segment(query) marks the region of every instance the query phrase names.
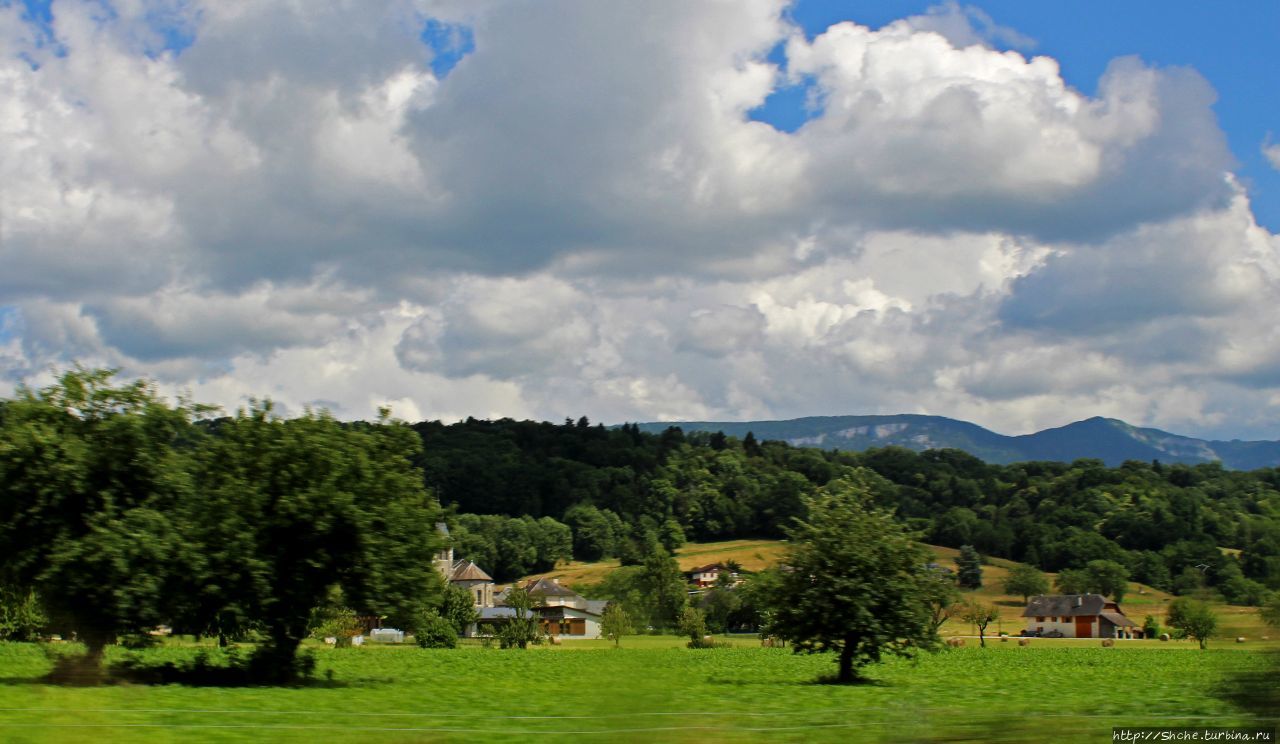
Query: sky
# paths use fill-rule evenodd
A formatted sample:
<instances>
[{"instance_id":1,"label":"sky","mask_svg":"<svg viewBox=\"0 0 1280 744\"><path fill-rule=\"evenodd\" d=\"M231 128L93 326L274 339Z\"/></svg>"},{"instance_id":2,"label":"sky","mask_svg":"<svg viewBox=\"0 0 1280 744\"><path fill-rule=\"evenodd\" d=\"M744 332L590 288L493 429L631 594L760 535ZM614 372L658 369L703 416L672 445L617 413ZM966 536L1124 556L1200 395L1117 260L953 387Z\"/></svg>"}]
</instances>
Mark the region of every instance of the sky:
<instances>
[{"instance_id":1,"label":"sky","mask_svg":"<svg viewBox=\"0 0 1280 744\"><path fill-rule=\"evenodd\" d=\"M69 365L109 366L227 410L266 396L291 413L320 406L345 419L370 418L384 404L405 420L501 417L621 421L778 419L809 415L920 413L953 416L1013 435L1099 415L1200 437L1280 439L1280 112L1275 101L1280 4L1073 0L952 2L775 0L538 0L0 0L0 393L47 382Z\"/></svg>"}]
</instances>

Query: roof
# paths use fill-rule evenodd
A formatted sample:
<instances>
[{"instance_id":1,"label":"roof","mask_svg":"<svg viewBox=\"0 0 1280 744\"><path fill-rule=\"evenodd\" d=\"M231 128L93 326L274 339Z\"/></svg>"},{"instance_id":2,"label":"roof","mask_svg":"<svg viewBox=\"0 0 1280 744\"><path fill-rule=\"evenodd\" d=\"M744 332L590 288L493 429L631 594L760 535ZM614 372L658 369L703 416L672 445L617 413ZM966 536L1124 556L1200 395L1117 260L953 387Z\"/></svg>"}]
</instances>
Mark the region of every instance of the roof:
<instances>
[{"instance_id":1,"label":"roof","mask_svg":"<svg viewBox=\"0 0 1280 744\"><path fill-rule=\"evenodd\" d=\"M1022 616L1026 617L1047 616L1096 616L1102 612L1106 603L1105 597L1098 594L1067 594L1065 595L1038 595L1031 598Z\"/></svg>"},{"instance_id":2,"label":"roof","mask_svg":"<svg viewBox=\"0 0 1280 744\"><path fill-rule=\"evenodd\" d=\"M1108 611L1104 611L1100 613L1102 617L1106 619L1115 625L1120 626L1135 626L1139 625L1122 614L1117 612Z\"/></svg>"},{"instance_id":3,"label":"roof","mask_svg":"<svg viewBox=\"0 0 1280 744\"><path fill-rule=\"evenodd\" d=\"M554 618L561 618L582 615L586 615L597 618L602 616L603 608L597 611L589 607L578 607L570 605L556 605L554 606L546 606L534 608L534 612L540 617L549 619Z\"/></svg>"},{"instance_id":4,"label":"roof","mask_svg":"<svg viewBox=\"0 0 1280 744\"><path fill-rule=\"evenodd\" d=\"M550 579L542 578L526 583L524 590L530 594L537 594L545 596L578 596L576 592L561 586L556 582Z\"/></svg>"},{"instance_id":5,"label":"roof","mask_svg":"<svg viewBox=\"0 0 1280 744\"><path fill-rule=\"evenodd\" d=\"M727 570L727 567L721 563L708 564L708 565L691 568L685 573L700 573L709 572L715 570Z\"/></svg>"},{"instance_id":6,"label":"roof","mask_svg":"<svg viewBox=\"0 0 1280 744\"><path fill-rule=\"evenodd\" d=\"M508 607L483 607L477 609L479 616L479 621L489 621L515 617L515 609Z\"/></svg>"},{"instance_id":7,"label":"roof","mask_svg":"<svg viewBox=\"0 0 1280 744\"><path fill-rule=\"evenodd\" d=\"M492 577L478 567L479 566L470 560L456 562L449 577L449 581L493 581Z\"/></svg>"}]
</instances>

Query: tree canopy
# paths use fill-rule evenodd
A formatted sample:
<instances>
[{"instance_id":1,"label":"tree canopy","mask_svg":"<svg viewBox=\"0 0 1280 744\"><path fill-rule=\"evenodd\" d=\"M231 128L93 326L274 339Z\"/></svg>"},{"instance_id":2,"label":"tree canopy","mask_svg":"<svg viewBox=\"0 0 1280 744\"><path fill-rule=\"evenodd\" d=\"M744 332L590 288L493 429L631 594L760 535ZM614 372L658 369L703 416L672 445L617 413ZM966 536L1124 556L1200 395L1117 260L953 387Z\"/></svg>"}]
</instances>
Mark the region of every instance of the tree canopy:
<instances>
[{"instance_id":1,"label":"tree canopy","mask_svg":"<svg viewBox=\"0 0 1280 744\"><path fill-rule=\"evenodd\" d=\"M928 557L890 513L873 505L865 486L841 479L825 487L818 495L806 501L808 517L798 520L789 533L790 541L776 587L770 597L766 633L791 641L796 652L836 651L838 655L837 682L846 683L856 680L858 667L880 661L885 654L906 655L936 645L937 637L928 612L921 599L921 583L929 576Z\"/></svg>"},{"instance_id":2,"label":"tree canopy","mask_svg":"<svg viewBox=\"0 0 1280 744\"><path fill-rule=\"evenodd\" d=\"M385 415L374 424L343 425L325 413L308 412L290 420L275 415L269 402L255 403L231 417L197 426L194 419L208 411L181 400L170 404L148 382L119 383L111 371L76 369L40 391L21 389L0 420L0 552L7 556L0 569L0 584L20 592L34 590L50 612L49 624L84 640L93 666L105 646L123 633L138 633L165 623L191 632L227 634L258 626L268 635L256 664L265 676L289 676L299 641L307 635L313 610L324 603L331 587L341 586L346 602L364 612L406 623L434 601L442 584L430 561L440 542L433 527L440 510L425 488L416 462L422 443L412 430Z\"/></svg>"}]
</instances>

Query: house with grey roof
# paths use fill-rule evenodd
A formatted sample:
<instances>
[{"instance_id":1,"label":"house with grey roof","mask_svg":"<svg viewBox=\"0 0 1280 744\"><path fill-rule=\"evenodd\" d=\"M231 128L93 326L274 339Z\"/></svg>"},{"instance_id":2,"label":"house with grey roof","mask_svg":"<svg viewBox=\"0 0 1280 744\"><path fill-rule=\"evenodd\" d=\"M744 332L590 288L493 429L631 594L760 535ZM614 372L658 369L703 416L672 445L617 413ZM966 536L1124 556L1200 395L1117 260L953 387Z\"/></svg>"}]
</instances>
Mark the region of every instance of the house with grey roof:
<instances>
[{"instance_id":1,"label":"house with grey roof","mask_svg":"<svg viewBox=\"0 0 1280 744\"><path fill-rule=\"evenodd\" d=\"M1067 594L1063 595L1038 595L1030 599L1022 615L1027 621L1027 627L1023 634L1050 637L1085 638L1142 638L1142 627L1124 615L1117 602L1110 600L1099 594Z\"/></svg>"},{"instance_id":2,"label":"house with grey roof","mask_svg":"<svg viewBox=\"0 0 1280 744\"><path fill-rule=\"evenodd\" d=\"M523 588L534 600L533 612L539 618L544 634L565 639L597 639L601 637L600 623L608 600L588 600L570 589L559 584L557 580L544 578L527 582Z\"/></svg>"}]
</instances>

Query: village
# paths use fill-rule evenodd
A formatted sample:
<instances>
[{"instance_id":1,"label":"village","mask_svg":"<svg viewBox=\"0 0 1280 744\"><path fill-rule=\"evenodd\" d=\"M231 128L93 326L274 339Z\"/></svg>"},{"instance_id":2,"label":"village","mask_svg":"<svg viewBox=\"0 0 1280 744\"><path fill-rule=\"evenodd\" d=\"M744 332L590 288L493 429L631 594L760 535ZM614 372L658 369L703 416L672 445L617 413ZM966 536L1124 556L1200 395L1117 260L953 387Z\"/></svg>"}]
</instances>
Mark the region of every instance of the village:
<instances>
[{"instance_id":1,"label":"village","mask_svg":"<svg viewBox=\"0 0 1280 744\"><path fill-rule=\"evenodd\" d=\"M453 547L445 547L436 554L434 566L447 585L462 589L472 597L476 618L460 632L462 638L487 639L495 637L497 625L516 616L516 610L507 604L508 593L517 586L533 600L530 610L536 618L541 634L553 645L572 640L600 640L603 636L602 620L610 599L588 599L554 578L535 578L520 584L500 588L489 574L471 560L455 557ZM1038 595L1030 597L1021 615L1026 626L1016 632L1024 645L1032 638L1055 639L1144 639L1144 626L1126 616L1118 602L1096 593ZM716 562L689 568L683 572L690 597L694 599L711 588L740 586L743 580L734 564ZM403 641L406 633L399 629L378 627L377 618L368 618L369 626L364 632L373 640ZM946 575L954 573L936 563L929 563L927 570ZM446 523L437 523L436 530L448 543L449 533ZM771 646L776 642L771 638L762 638L762 645ZM960 638L951 638L951 645L959 645ZM1007 641L1009 633L999 633Z\"/></svg>"}]
</instances>

